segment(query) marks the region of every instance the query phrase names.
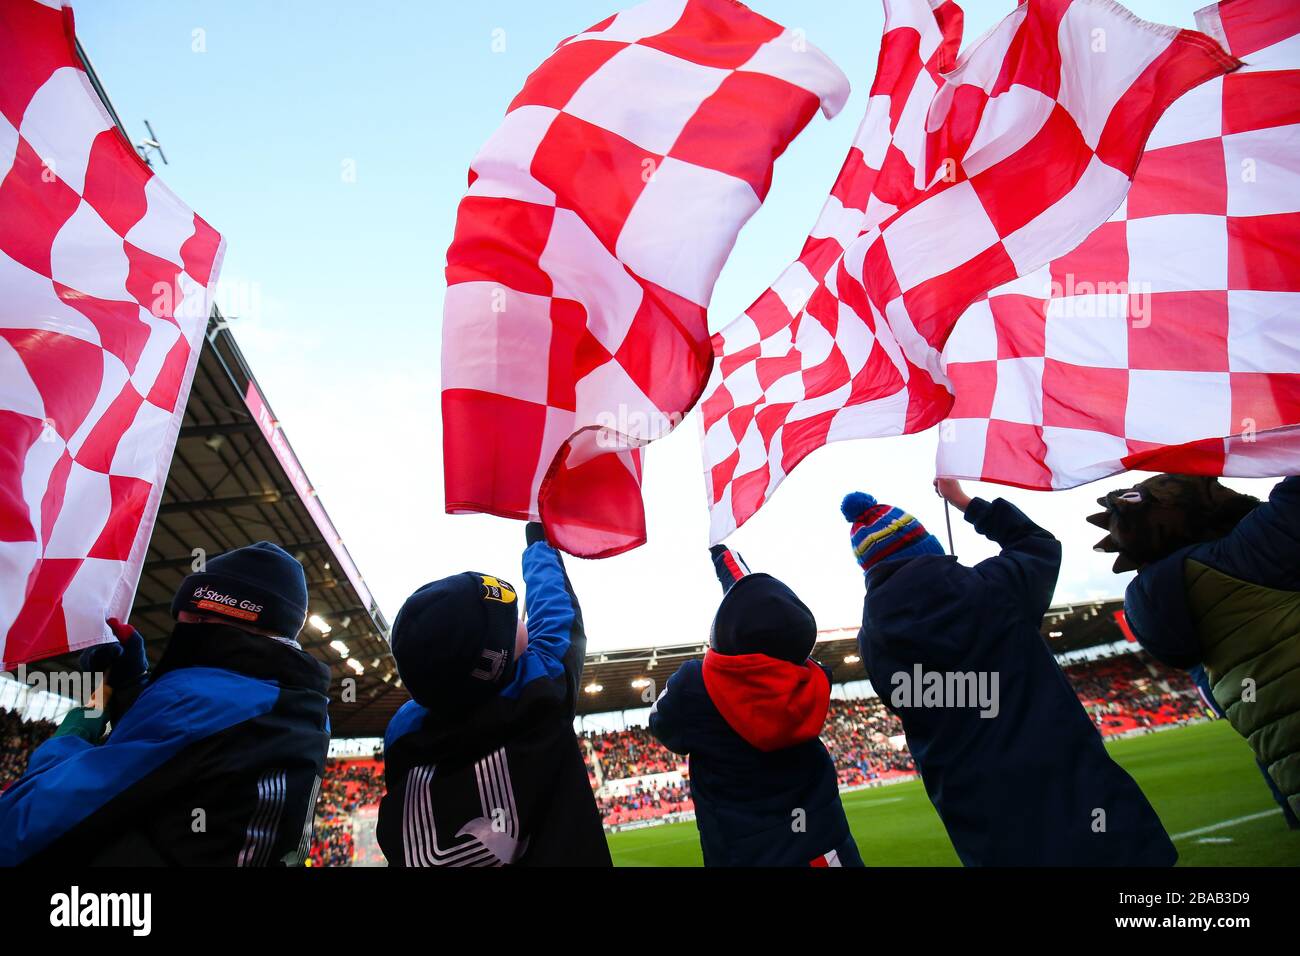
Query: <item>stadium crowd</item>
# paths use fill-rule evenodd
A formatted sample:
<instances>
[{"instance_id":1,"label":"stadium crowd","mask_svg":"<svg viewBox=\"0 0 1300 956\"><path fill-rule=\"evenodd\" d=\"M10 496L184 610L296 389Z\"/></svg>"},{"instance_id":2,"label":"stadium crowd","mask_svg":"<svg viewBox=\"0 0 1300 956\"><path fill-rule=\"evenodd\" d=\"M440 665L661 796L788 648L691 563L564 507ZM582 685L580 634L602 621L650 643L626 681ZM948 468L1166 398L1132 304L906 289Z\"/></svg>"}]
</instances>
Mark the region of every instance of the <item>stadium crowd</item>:
<instances>
[{"instance_id":1,"label":"stadium crowd","mask_svg":"<svg viewBox=\"0 0 1300 956\"><path fill-rule=\"evenodd\" d=\"M694 807L690 797L689 780L685 775L680 784L669 783L659 786L638 786L630 791L617 794L608 793L597 796L597 803L603 822L610 826L638 820L654 819L676 813L693 811Z\"/></svg>"},{"instance_id":2,"label":"stadium crowd","mask_svg":"<svg viewBox=\"0 0 1300 956\"><path fill-rule=\"evenodd\" d=\"M377 806L384 794L382 757L371 760L345 760L331 759L326 762L316 805L315 829L309 855L312 866L351 866L354 856L354 843L352 825L353 814L362 807Z\"/></svg>"},{"instance_id":3,"label":"stadium crowd","mask_svg":"<svg viewBox=\"0 0 1300 956\"><path fill-rule=\"evenodd\" d=\"M1120 733L1184 721L1205 715L1205 706L1187 672L1166 668L1143 651L1065 668L1066 676L1102 734ZM1170 690L1161 689L1161 682Z\"/></svg>"},{"instance_id":4,"label":"stadium crowd","mask_svg":"<svg viewBox=\"0 0 1300 956\"><path fill-rule=\"evenodd\" d=\"M317 805L335 812L354 812L362 806L377 805L384 794L382 764L375 761L331 760L327 761Z\"/></svg>"},{"instance_id":5,"label":"stadium crowd","mask_svg":"<svg viewBox=\"0 0 1300 956\"><path fill-rule=\"evenodd\" d=\"M19 716L16 712L0 709L0 793L6 789L26 771L29 757L33 750L52 735L56 729L56 724L46 720L29 721Z\"/></svg>"},{"instance_id":6,"label":"stadium crowd","mask_svg":"<svg viewBox=\"0 0 1300 956\"><path fill-rule=\"evenodd\" d=\"M887 710L878 698L848 700L832 699L821 737L834 761L840 786L857 786L884 779L915 773L915 766L905 746L896 747L889 742L903 733L901 722Z\"/></svg>"},{"instance_id":7,"label":"stadium crowd","mask_svg":"<svg viewBox=\"0 0 1300 956\"><path fill-rule=\"evenodd\" d=\"M681 761L658 742L644 726L603 733L588 733L583 736L591 748L583 747L584 752L595 755L606 779L621 779L668 772L678 769Z\"/></svg>"},{"instance_id":8,"label":"stadium crowd","mask_svg":"<svg viewBox=\"0 0 1300 956\"><path fill-rule=\"evenodd\" d=\"M308 857L308 865L315 867L347 867L352 865L354 849L351 818L343 815L321 817L317 815L313 840Z\"/></svg>"}]
</instances>

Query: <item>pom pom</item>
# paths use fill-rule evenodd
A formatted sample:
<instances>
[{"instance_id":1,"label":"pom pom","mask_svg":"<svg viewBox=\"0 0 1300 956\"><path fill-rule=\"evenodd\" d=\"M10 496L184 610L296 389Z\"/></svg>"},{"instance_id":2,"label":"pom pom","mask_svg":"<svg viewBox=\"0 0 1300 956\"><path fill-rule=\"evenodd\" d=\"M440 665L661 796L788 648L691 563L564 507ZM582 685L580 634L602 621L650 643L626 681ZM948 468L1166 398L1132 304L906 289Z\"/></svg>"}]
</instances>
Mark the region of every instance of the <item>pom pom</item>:
<instances>
[{"instance_id":1,"label":"pom pom","mask_svg":"<svg viewBox=\"0 0 1300 956\"><path fill-rule=\"evenodd\" d=\"M853 522L867 510L876 506L877 502L873 496L860 492L853 492L844 497L841 507L841 510L844 516L849 522Z\"/></svg>"}]
</instances>

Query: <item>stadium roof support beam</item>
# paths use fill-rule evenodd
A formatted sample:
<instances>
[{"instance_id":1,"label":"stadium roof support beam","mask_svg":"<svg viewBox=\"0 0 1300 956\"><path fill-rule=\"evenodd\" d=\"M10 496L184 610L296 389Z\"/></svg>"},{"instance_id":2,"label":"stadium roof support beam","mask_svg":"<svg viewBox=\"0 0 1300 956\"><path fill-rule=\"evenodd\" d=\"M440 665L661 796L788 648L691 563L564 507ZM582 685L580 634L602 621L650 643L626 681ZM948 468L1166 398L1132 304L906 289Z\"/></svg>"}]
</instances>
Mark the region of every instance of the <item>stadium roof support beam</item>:
<instances>
[{"instance_id":1,"label":"stadium roof support beam","mask_svg":"<svg viewBox=\"0 0 1300 956\"><path fill-rule=\"evenodd\" d=\"M375 704L385 700L397 689L386 683L380 684L376 691L369 699L341 715L333 724L335 736L344 736L341 732L344 728L349 727L367 710ZM390 714L383 720L386 727Z\"/></svg>"},{"instance_id":2,"label":"stadium roof support beam","mask_svg":"<svg viewBox=\"0 0 1300 956\"><path fill-rule=\"evenodd\" d=\"M258 494L217 498L208 498L189 501L178 501L163 503L159 509L159 514L173 514L265 504L274 504L286 499L296 497L292 492L284 492L274 490Z\"/></svg>"},{"instance_id":3,"label":"stadium roof support beam","mask_svg":"<svg viewBox=\"0 0 1300 956\"><path fill-rule=\"evenodd\" d=\"M204 438L216 435L246 434L258 430L257 424L253 420L229 423L216 423L201 425L193 425L183 426L179 431L178 438Z\"/></svg>"},{"instance_id":4,"label":"stadium roof support beam","mask_svg":"<svg viewBox=\"0 0 1300 956\"><path fill-rule=\"evenodd\" d=\"M166 611L170 612L171 602L161 602L144 604L140 603L133 605L132 612L146 614Z\"/></svg>"},{"instance_id":5,"label":"stadium roof support beam","mask_svg":"<svg viewBox=\"0 0 1300 956\"><path fill-rule=\"evenodd\" d=\"M194 560L193 554L179 556L146 560L143 566L145 570L151 571L185 567L191 565ZM325 545L324 539L317 539L280 545L291 554L321 547Z\"/></svg>"}]
</instances>

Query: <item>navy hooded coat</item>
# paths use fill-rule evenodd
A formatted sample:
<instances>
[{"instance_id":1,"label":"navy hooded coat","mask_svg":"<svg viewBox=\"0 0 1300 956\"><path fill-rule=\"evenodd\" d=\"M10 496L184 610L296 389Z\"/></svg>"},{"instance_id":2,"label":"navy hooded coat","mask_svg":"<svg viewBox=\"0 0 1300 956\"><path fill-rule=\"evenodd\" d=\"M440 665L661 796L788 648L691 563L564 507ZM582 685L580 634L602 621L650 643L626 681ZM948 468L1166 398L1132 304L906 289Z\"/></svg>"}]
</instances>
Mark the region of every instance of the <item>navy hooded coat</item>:
<instances>
[{"instance_id":1,"label":"navy hooded coat","mask_svg":"<svg viewBox=\"0 0 1300 956\"><path fill-rule=\"evenodd\" d=\"M710 649L702 661L688 661L672 676L651 711L648 728L666 748L689 757L691 791L705 866L863 866L841 805L834 762L819 738L829 707L830 685L828 672L810 658L798 664L759 653L722 654ZM749 573L737 554L719 547L714 562L725 591Z\"/></svg>"},{"instance_id":2,"label":"navy hooded coat","mask_svg":"<svg viewBox=\"0 0 1300 956\"><path fill-rule=\"evenodd\" d=\"M881 562L870 569L859 642L864 663L886 706L901 718L910 749L930 797L964 865L1173 865L1177 853L1149 802L1129 775L1109 757L1100 735L1039 632L1041 620L1051 601L1061 558L1060 543L1004 499L987 502L976 497L966 510L966 520L1002 547L1002 553L968 568L949 555ZM921 674L973 674L990 688L996 679L995 705L935 706L912 693L919 667Z\"/></svg>"}]
</instances>

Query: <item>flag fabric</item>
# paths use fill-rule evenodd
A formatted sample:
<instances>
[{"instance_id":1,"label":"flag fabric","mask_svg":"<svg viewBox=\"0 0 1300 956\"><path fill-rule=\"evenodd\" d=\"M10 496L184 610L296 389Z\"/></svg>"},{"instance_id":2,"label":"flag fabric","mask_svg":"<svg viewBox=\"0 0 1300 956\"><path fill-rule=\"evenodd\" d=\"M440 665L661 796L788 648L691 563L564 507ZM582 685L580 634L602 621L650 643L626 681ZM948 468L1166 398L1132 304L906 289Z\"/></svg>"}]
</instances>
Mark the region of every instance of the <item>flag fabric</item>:
<instances>
[{"instance_id":1,"label":"flag fabric","mask_svg":"<svg viewBox=\"0 0 1300 956\"><path fill-rule=\"evenodd\" d=\"M963 14L952 0L884 0L884 30L866 112L828 198L796 261L736 320L712 339L717 360L701 406L704 453L711 511L711 539L715 544L755 512L802 456L829 439L834 420L822 436L824 416L850 406L839 388L861 370L870 348L836 347L819 324L810 324L801 339L817 336L823 339L810 353L808 382L793 343L801 330L800 315L815 293L831 305L833 276L849 245L897 211L910 205L923 193L914 181L925 154L925 116L941 84L941 74L954 67L962 36ZM784 380L793 390L785 402L765 403L766 387L785 366L801 371L801 381Z\"/></svg>"},{"instance_id":2,"label":"flag fabric","mask_svg":"<svg viewBox=\"0 0 1300 956\"><path fill-rule=\"evenodd\" d=\"M766 196L775 160L820 108L828 117L838 112L848 95L848 81L836 66L802 37L730 0L649 0L566 40L529 76L498 130L475 156L448 257L442 357L442 406L446 510L542 520L551 541L570 553L593 557L619 553L645 542L645 522L640 490L643 445L668 433L697 401L712 363L705 311L715 281L740 229Z\"/></svg>"},{"instance_id":3,"label":"flag fabric","mask_svg":"<svg viewBox=\"0 0 1300 956\"><path fill-rule=\"evenodd\" d=\"M77 55L71 7L36 0L5 0L0 5L0 661L5 668L114 639L104 620L111 615L125 619L133 598L199 351L223 247L222 238L157 179L115 125Z\"/></svg>"},{"instance_id":4,"label":"flag fabric","mask_svg":"<svg viewBox=\"0 0 1300 956\"><path fill-rule=\"evenodd\" d=\"M795 290L776 290L795 319L775 329L748 311L714 338L717 366L704 400L704 454L711 508L711 539L718 542L753 514L803 456L828 441L922 431L946 417L953 400L940 354L957 319L977 297L1070 251L1121 204L1150 129L1167 106L1186 91L1239 65L1204 34L1147 23L1110 0L1026 0L947 70L924 114L902 112L889 139L906 142L921 122L923 148L912 171L919 196L852 241L825 273Z\"/></svg>"},{"instance_id":5,"label":"flag fabric","mask_svg":"<svg viewBox=\"0 0 1300 956\"><path fill-rule=\"evenodd\" d=\"M1040 489L1067 488L1130 469L1254 477L1294 474L1300 470L1300 117L1300 7L1291 0L1229 0L1198 12L1197 25L1245 63L1240 70L1197 87L1177 101L1154 128L1125 204L1078 248L1031 275L993 291L964 314L944 351L944 367L955 392L955 403L939 434L938 473Z\"/></svg>"}]
</instances>

